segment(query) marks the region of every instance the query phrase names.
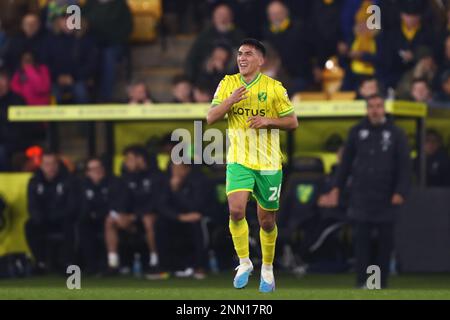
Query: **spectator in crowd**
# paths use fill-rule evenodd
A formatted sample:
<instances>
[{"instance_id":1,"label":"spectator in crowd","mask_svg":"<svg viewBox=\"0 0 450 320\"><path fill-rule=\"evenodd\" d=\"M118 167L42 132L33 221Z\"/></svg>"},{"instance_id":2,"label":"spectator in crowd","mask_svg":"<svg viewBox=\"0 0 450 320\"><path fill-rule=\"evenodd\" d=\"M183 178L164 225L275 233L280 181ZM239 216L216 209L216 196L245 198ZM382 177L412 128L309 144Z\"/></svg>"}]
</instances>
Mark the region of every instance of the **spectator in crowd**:
<instances>
[{"instance_id":1,"label":"spectator in crowd","mask_svg":"<svg viewBox=\"0 0 450 320\"><path fill-rule=\"evenodd\" d=\"M155 227L158 217L161 192L161 187L163 184L163 178L155 163L151 162L145 149L139 146L129 146L124 151L124 171L122 177L122 181L126 189L122 194L123 198L119 201L121 209L117 212L111 212L106 219L105 226L105 237L108 256L108 266L113 274L117 272L120 265L119 254L119 231L134 235L137 231L137 225L142 222L145 232L149 259L146 268L149 274L155 277L161 275L159 271L159 252L156 240L155 231Z\"/></svg>"},{"instance_id":2,"label":"spectator in crowd","mask_svg":"<svg viewBox=\"0 0 450 320\"><path fill-rule=\"evenodd\" d=\"M83 14L86 18L97 40L100 51L100 102L110 102L112 99L113 91L117 75L116 68L125 55L128 49L128 41L133 29L132 15L129 6L125 0L87 0L86 4L83 9Z\"/></svg>"},{"instance_id":3,"label":"spectator in crowd","mask_svg":"<svg viewBox=\"0 0 450 320\"><path fill-rule=\"evenodd\" d=\"M128 96L128 104L151 104L155 102L153 98L151 96L150 92L147 87L147 84L142 80L135 80L129 85L127 90Z\"/></svg>"},{"instance_id":4,"label":"spectator in crowd","mask_svg":"<svg viewBox=\"0 0 450 320\"><path fill-rule=\"evenodd\" d=\"M282 67L290 78L290 92L296 92L301 91L306 89L311 80L311 62L309 50L309 46L307 42L307 32L305 26L300 24L300 22L291 18L288 7L280 1L272 1L267 8L267 15L269 23L265 28L264 35L264 40L268 42L276 51L281 59Z\"/></svg>"},{"instance_id":5,"label":"spectator in crowd","mask_svg":"<svg viewBox=\"0 0 450 320\"><path fill-rule=\"evenodd\" d=\"M407 1L401 8L401 22L398 27L387 34L385 40L390 49L387 49L383 57L384 65L383 75L387 87L395 87L403 74L412 69L418 60L417 52L419 48L424 47L432 48L434 36L423 22L422 15L424 8L424 3L420 1Z\"/></svg>"},{"instance_id":6,"label":"spectator in crowd","mask_svg":"<svg viewBox=\"0 0 450 320\"><path fill-rule=\"evenodd\" d=\"M8 40L9 40L5 32L2 27L1 20L0 23L0 67L4 67L5 63L4 58L5 60L6 48L7 50Z\"/></svg>"},{"instance_id":7,"label":"spectator in crowd","mask_svg":"<svg viewBox=\"0 0 450 320\"><path fill-rule=\"evenodd\" d=\"M43 154L40 168L35 172L28 185L28 209L30 218L26 225L26 237L35 261L36 273L46 272L48 269L47 261L49 260L48 243L49 236L54 235L58 235L63 238L61 252L64 252L64 257L60 257L62 264L57 267L63 267L60 271L64 270L73 258L74 252L74 215L76 208L76 203L72 197L74 184L73 179L56 153L47 151Z\"/></svg>"},{"instance_id":8,"label":"spectator in crowd","mask_svg":"<svg viewBox=\"0 0 450 320\"><path fill-rule=\"evenodd\" d=\"M366 288L367 272L367 266L374 264L379 265L381 272L381 287L386 288L388 284L389 264L393 248L394 227L396 212L405 201L410 184L411 164L407 139L403 131L395 125L386 115L384 98L378 94L367 98L367 117L351 129L349 135L338 171L334 187L323 203L333 207L337 206L340 193L345 187L350 176L351 176L349 211L348 213L353 223L357 279L357 287ZM372 234L377 233L377 246L376 261L371 261L372 249ZM353 165L358 162L358 166Z\"/></svg>"},{"instance_id":9,"label":"spectator in crowd","mask_svg":"<svg viewBox=\"0 0 450 320\"><path fill-rule=\"evenodd\" d=\"M193 91L194 102L199 103L210 103L212 100L213 96L213 92L211 91L215 90L211 88L209 84L203 83L199 83L194 86Z\"/></svg>"},{"instance_id":10,"label":"spectator in crowd","mask_svg":"<svg viewBox=\"0 0 450 320\"><path fill-rule=\"evenodd\" d=\"M217 44L213 49L211 53L205 62L198 75L195 77L194 82L208 83L212 87L216 87L226 74L231 72L230 65L233 61L231 48L226 45L222 44Z\"/></svg>"},{"instance_id":11,"label":"spectator in crowd","mask_svg":"<svg viewBox=\"0 0 450 320\"><path fill-rule=\"evenodd\" d=\"M216 43L224 43L231 47L236 47L243 38L243 33L233 24L233 13L230 7L225 4L219 4L214 10L212 14L212 25L199 34L188 54L185 65L185 69L187 76L191 79L195 79L196 76L200 71L204 62L211 53Z\"/></svg>"},{"instance_id":12,"label":"spectator in crowd","mask_svg":"<svg viewBox=\"0 0 450 320\"><path fill-rule=\"evenodd\" d=\"M33 106L34 105L50 105L51 83L50 73L48 67L36 60L34 53L26 50L22 55L21 60L21 66L19 70L17 70L12 79L11 87L12 91L24 98L26 104Z\"/></svg>"},{"instance_id":13,"label":"spectator in crowd","mask_svg":"<svg viewBox=\"0 0 450 320\"><path fill-rule=\"evenodd\" d=\"M122 190L118 179L111 175L107 174L102 161L98 158L91 158L86 162L85 175L80 182L80 186L76 191L76 198L79 205L78 213L78 229L80 244L80 249L83 261L87 274L95 274L103 270L106 259L99 259L99 257L104 257L104 253L102 237L104 232L104 226L106 217L114 210L121 210L116 206Z\"/></svg>"},{"instance_id":14,"label":"spectator in crowd","mask_svg":"<svg viewBox=\"0 0 450 320\"><path fill-rule=\"evenodd\" d=\"M434 105L439 105L443 107L450 107L449 102L450 104L450 70L448 70L442 75L441 80L441 85L440 89L435 95L433 99Z\"/></svg>"},{"instance_id":15,"label":"spectator in crowd","mask_svg":"<svg viewBox=\"0 0 450 320\"><path fill-rule=\"evenodd\" d=\"M9 36L13 36L17 35L20 31L23 17L30 13L37 14L39 13L39 0L15 0L13 1L0 1L0 20L3 28Z\"/></svg>"},{"instance_id":16,"label":"spectator in crowd","mask_svg":"<svg viewBox=\"0 0 450 320\"><path fill-rule=\"evenodd\" d=\"M202 175L190 165L186 164L172 164L170 168L170 173L168 187L163 193L164 199L161 208L164 219L161 220L161 229L166 238L163 242L165 254L173 256L167 260L176 260L174 266L182 269L174 275L181 277L186 277L193 276L198 279L203 279L205 276L206 260L206 250L203 237L201 221L205 214L205 200L204 193L206 182ZM182 244L175 249L167 247L170 243ZM166 237L170 235L170 239Z\"/></svg>"},{"instance_id":17,"label":"spectator in crowd","mask_svg":"<svg viewBox=\"0 0 450 320\"><path fill-rule=\"evenodd\" d=\"M83 29L78 31L71 30L66 22L69 17L64 14L56 18L54 22L54 29L49 38L50 45L47 49L47 54L51 73L54 84L53 87L57 102L61 104L66 103L87 104L90 100L88 90L88 84L93 80L95 76L97 56L97 49L94 40L86 30L85 22L82 23Z\"/></svg>"},{"instance_id":18,"label":"spectator in crowd","mask_svg":"<svg viewBox=\"0 0 450 320\"><path fill-rule=\"evenodd\" d=\"M327 60L331 57L337 55L337 45L341 37L341 23L340 19L342 0L319 0L312 2L308 22L309 28L307 32L312 52L313 64L313 74L315 83L320 84L322 80L323 69Z\"/></svg>"},{"instance_id":19,"label":"spectator in crowd","mask_svg":"<svg viewBox=\"0 0 450 320\"><path fill-rule=\"evenodd\" d=\"M372 77L368 77L362 79L359 85L356 98L357 100L364 99L377 93L381 90L379 82L376 78Z\"/></svg>"},{"instance_id":20,"label":"spectator in crowd","mask_svg":"<svg viewBox=\"0 0 450 320\"><path fill-rule=\"evenodd\" d=\"M343 0L341 11L341 26L342 34L341 38L344 43L350 43L354 38L355 25L357 26L359 18L362 17L358 15L362 15L361 11L364 10L364 13L366 13L368 6L375 5L379 6L381 1L377 0Z\"/></svg>"},{"instance_id":21,"label":"spectator in crowd","mask_svg":"<svg viewBox=\"0 0 450 320\"><path fill-rule=\"evenodd\" d=\"M430 187L450 187L450 158L447 151L444 146L442 135L434 129L428 129L426 135L424 150L426 155L426 184ZM418 162L415 160L416 174L418 171Z\"/></svg>"},{"instance_id":22,"label":"spectator in crowd","mask_svg":"<svg viewBox=\"0 0 450 320\"><path fill-rule=\"evenodd\" d=\"M443 57L441 61L440 62L439 69L438 73L436 77L439 81L441 79L444 73L448 70L450 70L450 31L448 35L448 36L445 37L445 41L443 43L443 48L442 53ZM435 86L436 88L432 88L434 89L438 88L440 83L436 83Z\"/></svg>"},{"instance_id":23,"label":"spectator in crowd","mask_svg":"<svg viewBox=\"0 0 450 320\"><path fill-rule=\"evenodd\" d=\"M426 80L422 78L418 78L413 80L410 91L410 98L412 101L424 103L430 103L432 100L432 92L431 88L429 84Z\"/></svg>"},{"instance_id":24,"label":"spectator in crowd","mask_svg":"<svg viewBox=\"0 0 450 320\"><path fill-rule=\"evenodd\" d=\"M69 6L74 5L80 5L80 0L47 0L46 5L42 8L41 13L41 19L46 29L50 30L53 28L53 24L54 20L60 16L65 14Z\"/></svg>"},{"instance_id":25,"label":"spectator in crowd","mask_svg":"<svg viewBox=\"0 0 450 320\"><path fill-rule=\"evenodd\" d=\"M10 86L10 78L7 70L3 68L4 69L0 69L0 171L10 170L10 157L15 151L20 150L20 145L24 142L20 138L20 125L11 123L8 120L8 107L12 105L24 105L25 103L21 97L11 91Z\"/></svg>"},{"instance_id":26,"label":"spectator in crowd","mask_svg":"<svg viewBox=\"0 0 450 320\"><path fill-rule=\"evenodd\" d=\"M359 0L355 1L345 1L345 4L351 3L355 4L360 3L357 10L348 21L355 21L352 34L343 37L349 42L340 42L338 45L338 51L342 60L341 63L346 66L346 74L342 90L347 91L355 90L361 79L365 77L373 77L378 75L380 53L383 49L379 34L379 30L375 29L368 29L367 22L369 15L367 9L375 1L363 1Z\"/></svg>"},{"instance_id":27,"label":"spectator in crowd","mask_svg":"<svg viewBox=\"0 0 450 320\"><path fill-rule=\"evenodd\" d=\"M192 85L188 78L186 76L182 75L177 75L172 81L172 94L173 98L172 101L174 103L191 103L193 102L192 91Z\"/></svg>"},{"instance_id":28,"label":"spectator in crowd","mask_svg":"<svg viewBox=\"0 0 450 320\"><path fill-rule=\"evenodd\" d=\"M417 49L417 62L414 68L404 73L396 89L396 96L400 99L406 99L409 97L409 93L413 80L419 78L423 79L429 83L430 85L434 87L437 81L438 71L438 67L435 61L434 54L430 49L426 47L422 47Z\"/></svg>"},{"instance_id":29,"label":"spectator in crowd","mask_svg":"<svg viewBox=\"0 0 450 320\"><path fill-rule=\"evenodd\" d=\"M5 63L11 74L21 67L21 61L22 53L26 51L34 52L37 61L46 62L46 52L49 47L46 42L46 37L41 30L40 18L38 14L30 13L23 17L22 23L21 32L15 36L11 37L11 38L6 49L5 58Z\"/></svg>"}]
</instances>

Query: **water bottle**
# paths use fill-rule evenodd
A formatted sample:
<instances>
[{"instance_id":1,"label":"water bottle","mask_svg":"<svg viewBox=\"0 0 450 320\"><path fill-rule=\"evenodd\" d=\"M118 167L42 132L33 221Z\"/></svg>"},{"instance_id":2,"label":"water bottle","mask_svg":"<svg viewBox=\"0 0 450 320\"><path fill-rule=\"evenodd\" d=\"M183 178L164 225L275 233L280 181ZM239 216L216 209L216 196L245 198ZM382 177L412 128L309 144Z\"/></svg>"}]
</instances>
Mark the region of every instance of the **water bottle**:
<instances>
[{"instance_id":1,"label":"water bottle","mask_svg":"<svg viewBox=\"0 0 450 320\"><path fill-rule=\"evenodd\" d=\"M209 264L211 272L215 274L219 273L219 271L217 259L213 250L210 250L209 253Z\"/></svg>"},{"instance_id":2,"label":"water bottle","mask_svg":"<svg viewBox=\"0 0 450 320\"><path fill-rule=\"evenodd\" d=\"M135 253L134 255L133 268L133 275L136 277L140 277L142 274L142 267L141 256L139 253Z\"/></svg>"}]
</instances>

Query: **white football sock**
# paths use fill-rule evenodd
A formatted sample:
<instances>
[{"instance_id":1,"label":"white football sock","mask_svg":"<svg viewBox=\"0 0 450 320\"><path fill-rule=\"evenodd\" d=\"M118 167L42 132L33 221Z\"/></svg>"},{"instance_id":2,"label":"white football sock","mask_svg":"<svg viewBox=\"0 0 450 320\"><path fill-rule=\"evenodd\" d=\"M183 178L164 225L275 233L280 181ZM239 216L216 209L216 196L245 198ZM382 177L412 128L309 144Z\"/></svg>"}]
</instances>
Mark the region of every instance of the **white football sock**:
<instances>
[{"instance_id":1,"label":"white football sock","mask_svg":"<svg viewBox=\"0 0 450 320\"><path fill-rule=\"evenodd\" d=\"M157 266L159 262L158 254L154 252L151 252L150 255L150 260L149 262L150 266Z\"/></svg>"},{"instance_id":2,"label":"white football sock","mask_svg":"<svg viewBox=\"0 0 450 320\"><path fill-rule=\"evenodd\" d=\"M251 259L250 261L249 257L245 258L240 258L239 260L241 265L242 264L252 264Z\"/></svg>"},{"instance_id":3,"label":"white football sock","mask_svg":"<svg viewBox=\"0 0 450 320\"><path fill-rule=\"evenodd\" d=\"M108 252L108 266L112 268L116 268L119 267L119 258L118 254L114 252L110 252L109 254Z\"/></svg>"}]
</instances>

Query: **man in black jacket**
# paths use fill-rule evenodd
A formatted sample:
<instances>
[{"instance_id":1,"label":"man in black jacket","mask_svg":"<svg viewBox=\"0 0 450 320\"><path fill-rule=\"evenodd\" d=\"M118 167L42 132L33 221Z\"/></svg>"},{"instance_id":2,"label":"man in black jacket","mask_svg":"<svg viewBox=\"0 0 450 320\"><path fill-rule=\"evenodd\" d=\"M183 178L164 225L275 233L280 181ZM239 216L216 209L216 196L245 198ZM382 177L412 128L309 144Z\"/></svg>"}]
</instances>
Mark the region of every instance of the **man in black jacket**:
<instances>
[{"instance_id":1,"label":"man in black jacket","mask_svg":"<svg viewBox=\"0 0 450 320\"><path fill-rule=\"evenodd\" d=\"M165 241L161 241L165 246L164 254L166 259L171 257L172 267L180 267L185 269L174 274L177 276L184 277L193 276L197 279L203 279L205 275L206 259L206 248L204 241L201 222L206 212L205 209L206 200L210 197L210 190L202 174L189 165L183 164L172 164L170 168L170 174L168 184L161 202L161 212L164 219L161 219L160 224L161 236L171 237ZM181 246L171 247L167 247L168 243L175 244L181 244Z\"/></svg>"},{"instance_id":2,"label":"man in black jacket","mask_svg":"<svg viewBox=\"0 0 450 320\"><path fill-rule=\"evenodd\" d=\"M148 266L151 273L160 274L157 270L159 265L158 247L155 238L155 226L158 216L159 209L158 206L163 179L162 175L156 167L156 163L150 161L146 151L143 147L137 146L130 146L124 150L124 172L121 178L123 186L123 191L118 196L118 205L114 207L106 219L105 224L105 237L108 254L108 265L111 270L117 270L120 264L118 251L119 247L119 230L131 234L136 234L141 222L145 232L146 240L149 251L149 259Z\"/></svg>"},{"instance_id":3,"label":"man in black jacket","mask_svg":"<svg viewBox=\"0 0 450 320\"><path fill-rule=\"evenodd\" d=\"M45 272L47 268L47 244L48 236L56 234L61 235L63 240L61 251L64 252L64 256L60 258L63 264L70 264L73 257L74 235L74 219L75 203L72 197L73 180L69 173L60 160L57 154L47 151L42 155L42 162L40 168L35 172L28 185L28 208L30 218L26 225L26 235L28 243L35 260L36 266L36 272Z\"/></svg>"},{"instance_id":4,"label":"man in black jacket","mask_svg":"<svg viewBox=\"0 0 450 320\"><path fill-rule=\"evenodd\" d=\"M122 191L119 179L114 176L107 174L101 159L97 158L92 158L87 161L85 177L81 181L79 187L75 190L79 205L78 216L78 229L81 253L86 270L88 274L93 274L102 270L104 265L104 258L100 259L97 257L105 251L100 248L103 242L101 237L104 231L105 220L108 214L113 210L118 208L117 201L120 200L120 195Z\"/></svg>"},{"instance_id":5,"label":"man in black jacket","mask_svg":"<svg viewBox=\"0 0 450 320\"><path fill-rule=\"evenodd\" d=\"M406 135L386 115L383 96L377 94L367 98L367 117L351 129L344 151L343 158L338 170L335 187L328 195L331 207L337 205L339 194L346 185L348 178L351 177L350 192L349 217L354 221L354 238L357 278L357 286L365 287L367 276L367 266L375 264L381 268L381 286L386 288L389 271L389 263L393 248L394 224L398 209L404 202L410 185L411 163ZM372 264L371 257L371 243L373 234L377 234L378 249L376 262Z\"/></svg>"}]
</instances>

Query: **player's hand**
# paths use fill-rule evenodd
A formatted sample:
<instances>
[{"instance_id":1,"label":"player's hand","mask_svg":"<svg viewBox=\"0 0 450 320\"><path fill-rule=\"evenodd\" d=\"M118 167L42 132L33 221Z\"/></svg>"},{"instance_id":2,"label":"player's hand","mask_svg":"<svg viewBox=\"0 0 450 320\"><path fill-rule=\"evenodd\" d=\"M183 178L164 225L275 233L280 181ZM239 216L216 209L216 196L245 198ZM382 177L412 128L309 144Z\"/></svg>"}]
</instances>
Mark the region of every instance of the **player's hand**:
<instances>
[{"instance_id":1,"label":"player's hand","mask_svg":"<svg viewBox=\"0 0 450 320\"><path fill-rule=\"evenodd\" d=\"M246 94L248 93L248 92L245 86L241 86L241 87L235 90L228 99L231 104L235 104L247 98Z\"/></svg>"},{"instance_id":2,"label":"player's hand","mask_svg":"<svg viewBox=\"0 0 450 320\"><path fill-rule=\"evenodd\" d=\"M249 127L255 129L259 129L268 128L270 124L270 119L265 117L257 116L253 116L248 118L247 122L249 122Z\"/></svg>"},{"instance_id":3,"label":"player's hand","mask_svg":"<svg viewBox=\"0 0 450 320\"><path fill-rule=\"evenodd\" d=\"M397 206L403 205L404 203L404 199L402 195L398 194L394 194L392 197L391 201L392 205Z\"/></svg>"},{"instance_id":4,"label":"player's hand","mask_svg":"<svg viewBox=\"0 0 450 320\"><path fill-rule=\"evenodd\" d=\"M323 195L319 197L318 202L319 207L326 208L334 208L338 206L339 202L339 190L336 188L332 190L327 194Z\"/></svg>"}]
</instances>

